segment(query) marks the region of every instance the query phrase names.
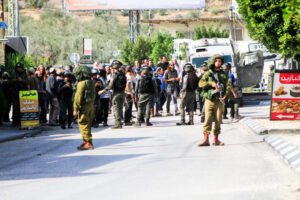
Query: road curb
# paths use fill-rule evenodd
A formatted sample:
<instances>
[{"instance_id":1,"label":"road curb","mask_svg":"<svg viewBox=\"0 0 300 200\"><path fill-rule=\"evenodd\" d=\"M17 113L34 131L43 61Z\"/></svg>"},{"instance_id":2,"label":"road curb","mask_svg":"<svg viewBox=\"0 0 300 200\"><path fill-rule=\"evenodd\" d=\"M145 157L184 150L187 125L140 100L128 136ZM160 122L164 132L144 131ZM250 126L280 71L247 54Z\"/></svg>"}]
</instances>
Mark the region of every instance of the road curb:
<instances>
[{"instance_id":1,"label":"road curb","mask_svg":"<svg viewBox=\"0 0 300 200\"><path fill-rule=\"evenodd\" d=\"M276 152L280 154L280 155L288 165L292 167L297 173L300 173L300 149L294 145L287 143L285 140L278 136L272 135L264 138L264 142L265 142L271 146Z\"/></svg>"},{"instance_id":2,"label":"road curb","mask_svg":"<svg viewBox=\"0 0 300 200\"><path fill-rule=\"evenodd\" d=\"M23 133L21 133L18 135L8 136L4 138L0 138L0 143L2 143L15 140L31 137L33 137L37 135L42 133L44 130L44 128L42 127L36 127L38 128L34 128L27 131Z\"/></svg>"},{"instance_id":3,"label":"road curb","mask_svg":"<svg viewBox=\"0 0 300 200\"><path fill-rule=\"evenodd\" d=\"M267 128L259 124L259 123L252 119L247 117L244 118L239 121L240 125L241 124L248 127L249 128L255 133L259 135L264 135L269 133L267 132L269 132Z\"/></svg>"}]
</instances>

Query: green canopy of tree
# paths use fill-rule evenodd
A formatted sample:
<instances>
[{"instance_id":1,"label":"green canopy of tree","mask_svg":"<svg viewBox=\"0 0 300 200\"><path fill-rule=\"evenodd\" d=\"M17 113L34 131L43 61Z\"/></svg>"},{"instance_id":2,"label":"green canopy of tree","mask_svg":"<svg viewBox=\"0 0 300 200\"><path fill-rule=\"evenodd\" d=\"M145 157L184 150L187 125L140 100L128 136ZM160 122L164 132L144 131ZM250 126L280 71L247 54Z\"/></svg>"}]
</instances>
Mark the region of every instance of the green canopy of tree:
<instances>
[{"instance_id":1,"label":"green canopy of tree","mask_svg":"<svg viewBox=\"0 0 300 200\"><path fill-rule=\"evenodd\" d=\"M204 38L215 38L213 37L222 38L228 38L229 36L229 32L226 30L220 30L219 27L214 28L211 26L208 27L208 28L205 26L199 26L194 29L194 39L196 40Z\"/></svg>"},{"instance_id":2,"label":"green canopy of tree","mask_svg":"<svg viewBox=\"0 0 300 200\"><path fill-rule=\"evenodd\" d=\"M271 51L280 53L286 57L290 57L300 62L300 17L299 19L300 1L298 0L271 0L267 1L255 0L238 0L239 7L239 11L245 19L248 30L250 35L253 39L258 41L263 44Z\"/></svg>"},{"instance_id":3,"label":"green canopy of tree","mask_svg":"<svg viewBox=\"0 0 300 200\"><path fill-rule=\"evenodd\" d=\"M148 59L150 58L156 65L163 55L165 55L169 58L170 58L172 53L173 53L173 39L174 39L170 34L166 33L157 33L152 40L150 37L140 36L138 37L135 43L130 43L132 42L128 39L124 42L122 47L121 48L121 53L120 57L122 61L128 64L133 65L135 60L139 60L140 61L147 58Z\"/></svg>"}]
</instances>

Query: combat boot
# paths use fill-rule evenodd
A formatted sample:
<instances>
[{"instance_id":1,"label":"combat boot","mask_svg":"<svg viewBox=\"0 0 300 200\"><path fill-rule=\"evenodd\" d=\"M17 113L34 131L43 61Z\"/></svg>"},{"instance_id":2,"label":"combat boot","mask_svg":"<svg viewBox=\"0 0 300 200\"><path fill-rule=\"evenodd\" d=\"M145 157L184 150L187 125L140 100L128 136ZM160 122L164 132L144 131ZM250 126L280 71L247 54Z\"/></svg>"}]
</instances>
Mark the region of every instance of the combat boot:
<instances>
[{"instance_id":1,"label":"combat boot","mask_svg":"<svg viewBox=\"0 0 300 200\"><path fill-rule=\"evenodd\" d=\"M111 128L113 129L122 129L123 128L122 125L115 125L115 126Z\"/></svg>"},{"instance_id":2,"label":"combat boot","mask_svg":"<svg viewBox=\"0 0 300 200\"><path fill-rule=\"evenodd\" d=\"M90 150L94 149L94 147L91 141L87 142L83 142L79 147L78 145L77 149L82 151L83 150Z\"/></svg>"},{"instance_id":3,"label":"combat boot","mask_svg":"<svg viewBox=\"0 0 300 200\"><path fill-rule=\"evenodd\" d=\"M218 146L224 146L225 144L219 140L219 134L214 134L214 140L213 145Z\"/></svg>"},{"instance_id":4,"label":"combat boot","mask_svg":"<svg viewBox=\"0 0 300 200\"><path fill-rule=\"evenodd\" d=\"M178 126L186 125L185 121L182 121L175 124Z\"/></svg>"},{"instance_id":5,"label":"combat boot","mask_svg":"<svg viewBox=\"0 0 300 200\"><path fill-rule=\"evenodd\" d=\"M146 120L145 126L152 126L152 123L148 120L150 119Z\"/></svg>"},{"instance_id":6,"label":"combat boot","mask_svg":"<svg viewBox=\"0 0 300 200\"><path fill-rule=\"evenodd\" d=\"M141 127L141 122L137 121L138 122L135 122L134 126L137 127Z\"/></svg>"},{"instance_id":7,"label":"combat boot","mask_svg":"<svg viewBox=\"0 0 300 200\"><path fill-rule=\"evenodd\" d=\"M189 123L188 121L187 125L194 125L193 118L193 112L189 113Z\"/></svg>"},{"instance_id":8,"label":"combat boot","mask_svg":"<svg viewBox=\"0 0 300 200\"><path fill-rule=\"evenodd\" d=\"M202 143L198 144L199 147L208 146L210 146L209 139L209 133L206 133L205 131L204 136L204 141Z\"/></svg>"}]
</instances>

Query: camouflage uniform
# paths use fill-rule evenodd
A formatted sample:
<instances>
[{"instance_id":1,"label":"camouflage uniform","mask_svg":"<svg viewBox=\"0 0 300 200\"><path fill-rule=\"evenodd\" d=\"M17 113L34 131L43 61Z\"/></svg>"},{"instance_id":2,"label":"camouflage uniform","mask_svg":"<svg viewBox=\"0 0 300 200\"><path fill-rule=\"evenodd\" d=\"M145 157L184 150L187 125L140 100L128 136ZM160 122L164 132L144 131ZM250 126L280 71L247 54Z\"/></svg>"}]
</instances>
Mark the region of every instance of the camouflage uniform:
<instances>
[{"instance_id":1,"label":"camouflage uniform","mask_svg":"<svg viewBox=\"0 0 300 200\"><path fill-rule=\"evenodd\" d=\"M224 102L220 99L227 96L230 90L231 86L231 82L229 78L227 73L226 73L221 69L216 70L215 63L219 60L224 63L223 57L219 55L215 55L212 59L212 64L209 65L209 70L204 74L199 83L199 87L203 89L203 97L205 97L205 119L203 127L204 135L206 140L198 146L209 146L208 140L208 136L212 130L213 117L215 121L215 127L214 125L213 133L215 137L214 145L224 145L218 140L218 136L220 133L221 129L222 117L224 109ZM220 92L216 92L217 90L211 85L216 84L219 89L220 87Z\"/></svg>"},{"instance_id":2,"label":"camouflage uniform","mask_svg":"<svg viewBox=\"0 0 300 200\"><path fill-rule=\"evenodd\" d=\"M116 84L119 84L120 81L118 77L120 76L118 75L124 75L125 81L126 79L126 77L124 73L120 71L119 70L122 65L122 63L116 60L112 62L112 67L115 71L112 76L112 78L109 84L106 88L106 90L113 90L112 99L113 112L115 121L115 124L113 128L117 129L122 128L122 123L123 109L125 98L125 93L126 81L124 85L121 86L125 88L118 88L120 87Z\"/></svg>"},{"instance_id":3,"label":"camouflage uniform","mask_svg":"<svg viewBox=\"0 0 300 200\"><path fill-rule=\"evenodd\" d=\"M156 83L152 78L150 71L146 66L144 69L143 67L142 73L143 73L141 78L138 82L136 88L136 92L138 95L138 120L136 124L134 125L139 126L141 126L141 123L145 116L146 121L145 125L148 126L152 126L151 122L150 124L150 120L151 108L152 108L154 103L154 99L158 94ZM146 91L141 91L141 85L143 81L146 81L146 79L150 79L149 85L146 85L146 86L148 90Z\"/></svg>"},{"instance_id":4,"label":"camouflage uniform","mask_svg":"<svg viewBox=\"0 0 300 200\"><path fill-rule=\"evenodd\" d=\"M189 115L189 121L187 125L192 125L194 124L193 120L195 95L195 92L198 81L198 77L196 76L195 71L192 65L188 63L184 66L184 73L186 73L183 77L182 84L182 88L180 92L180 93L182 100L180 106L181 119L180 123L177 123L177 125L186 125L185 121L185 109L187 106L187 108Z\"/></svg>"},{"instance_id":5,"label":"camouflage uniform","mask_svg":"<svg viewBox=\"0 0 300 200\"><path fill-rule=\"evenodd\" d=\"M90 78L90 70L88 67L84 66L79 66L77 70L74 72L78 81L76 88L76 92L75 92L73 108L74 108L74 113L78 113L78 125L84 142L80 147L79 145L78 149L81 150L93 149L91 128L93 121L94 108L95 88L94 83Z\"/></svg>"}]
</instances>

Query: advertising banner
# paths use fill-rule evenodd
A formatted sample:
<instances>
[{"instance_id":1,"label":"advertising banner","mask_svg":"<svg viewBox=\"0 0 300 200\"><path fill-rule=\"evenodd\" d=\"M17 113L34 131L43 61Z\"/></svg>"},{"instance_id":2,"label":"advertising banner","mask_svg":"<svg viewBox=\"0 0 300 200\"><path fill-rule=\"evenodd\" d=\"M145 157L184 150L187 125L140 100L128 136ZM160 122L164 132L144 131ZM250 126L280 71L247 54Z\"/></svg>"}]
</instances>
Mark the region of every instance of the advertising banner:
<instances>
[{"instance_id":1,"label":"advertising banner","mask_svg":"<svg viewBox=\"0 0 300 200\"><path fill-rule=\"evenodd\" d=\"M275 72L274 76L273 87L272 98L270 118L272 120L300 120L300 73L298 72L292 73L294 72Z\"/></svg>"},{"instance_id":2,"label":"advertising banner","mask_svg":"<svg viewBox=\"0 0 300 200\"><path fill-rule=\"evenodd\" d=\"M141 1L135 0L65 0L65 9L70 11L74 11L97 10L141 10L148 9L146 10L153 9L197 9L205 7L205 0L163 0L165 1L157 0L145 0Z\"/></svg>"},{"instance_id":3,"label":"advertising banner","mask_svg":"<svg viewBox=\"0 0 300 200\"><path fill-rule=\"evenodd\" d=\"M28 90L24 91L20 91L19 93L20 101L21 123L21 127L23 128L39 126L39 111L38 96L38 92L35 90Z\"/></svg>"},{"instance_id":4,"label":"advertising banner","mask_svg":"<svg viewBox=\"0 0 300 200\"><path fill-rule=\"evenodd\" d=\"M82 46L84 46L83 55L87 55L91 56L92 54L92 39L90 39L84 38L84 42L83 40L84 45Z\"/></svg>"}]
</instances>

